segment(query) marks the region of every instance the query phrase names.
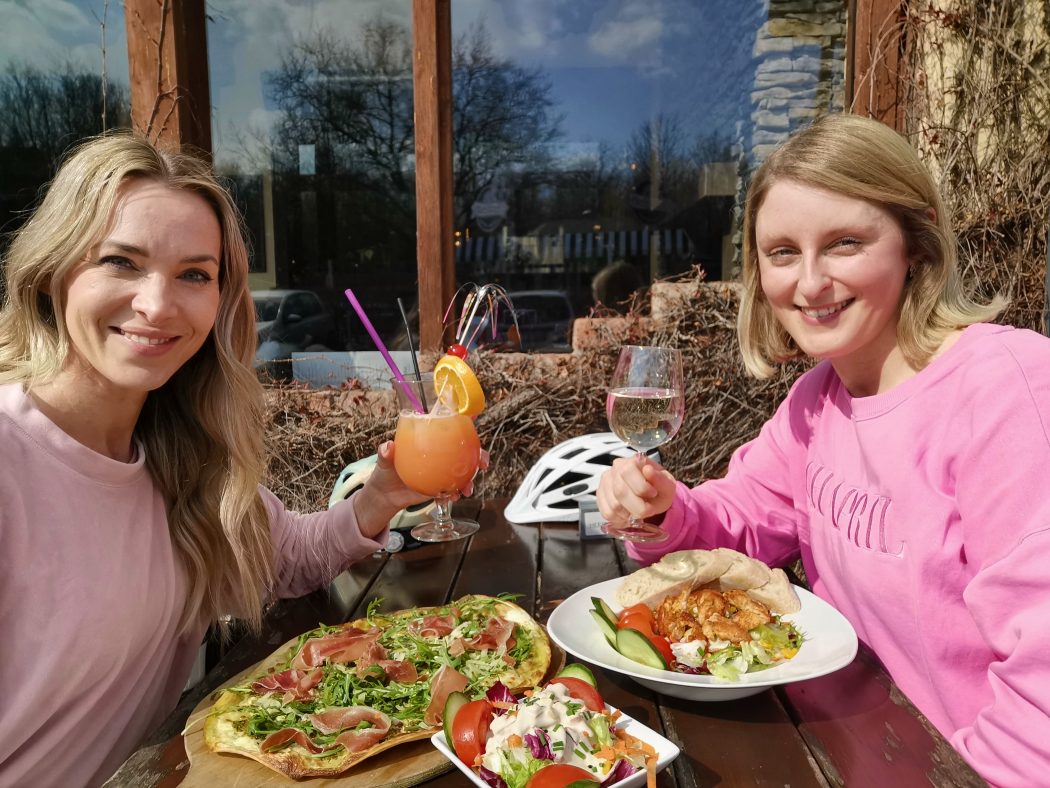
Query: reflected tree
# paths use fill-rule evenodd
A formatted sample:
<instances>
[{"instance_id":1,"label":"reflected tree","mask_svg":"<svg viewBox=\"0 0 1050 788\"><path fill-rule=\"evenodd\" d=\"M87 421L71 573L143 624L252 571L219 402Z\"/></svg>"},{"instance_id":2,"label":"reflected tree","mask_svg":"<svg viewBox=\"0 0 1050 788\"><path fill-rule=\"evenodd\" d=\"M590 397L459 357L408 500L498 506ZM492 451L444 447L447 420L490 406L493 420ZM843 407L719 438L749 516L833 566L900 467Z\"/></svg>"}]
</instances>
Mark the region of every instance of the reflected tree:
<instances>
[{"instance_id":1,"label":"reflected tree","mask_svg":"<svg viewBox=\"0 0 1050 788\"><path fill-rule=\"evenodd\" d=\"M303 144L316 145L317 170L353 176L355 190L371 194L366 213L382 212L382 223L389 227L392 221L414 239L414 157L412 81L412 43L409 29L380 15L366 24L358 40L350 41L328 32L316 32L294 43L284 55L279 69L267 77L268 96L282 113L273 136L274 148L290 168ZM471 206L505 169L538 164L546 154L546 144L557 137L560 120L552 111L551 82L537 69L524 69L494 55L485 27L476 26L455 41L453 57L453 135L457 226L465 222Z\"/></svg>"}]
</instances>

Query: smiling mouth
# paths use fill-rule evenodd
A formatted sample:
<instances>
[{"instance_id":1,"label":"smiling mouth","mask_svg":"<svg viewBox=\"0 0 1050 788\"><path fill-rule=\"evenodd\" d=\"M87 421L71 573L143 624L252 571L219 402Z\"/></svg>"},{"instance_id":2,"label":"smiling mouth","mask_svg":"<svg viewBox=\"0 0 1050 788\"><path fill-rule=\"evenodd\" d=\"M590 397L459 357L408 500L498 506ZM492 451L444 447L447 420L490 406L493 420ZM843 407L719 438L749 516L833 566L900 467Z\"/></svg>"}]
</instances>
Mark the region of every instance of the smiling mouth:
<instances>
[{"instance_id":1,"label":"smiling mouth","mask_svg":"<svg viewBox=\"0 0 1050 788\"><path fill-rule=\"evenodd\" d=\"M130 333L117 328L118 333L129 340L138 344L150 346L156 346L170 343L175 341L177 337L156 338Z\"/></svg>"},{"instance_id":2,"label":"smiling mouth","mask_svg":"<svg viewBox=\"0 0 1050 788\"><path fill-rule=\"evenodd\" d=\"M822 319L833 316L841 312L854 302L852 298L835 304L821 307L812 307L796 306L797 309L802 312L805 316L816 319Z\"/></svg>"}]
</instances>

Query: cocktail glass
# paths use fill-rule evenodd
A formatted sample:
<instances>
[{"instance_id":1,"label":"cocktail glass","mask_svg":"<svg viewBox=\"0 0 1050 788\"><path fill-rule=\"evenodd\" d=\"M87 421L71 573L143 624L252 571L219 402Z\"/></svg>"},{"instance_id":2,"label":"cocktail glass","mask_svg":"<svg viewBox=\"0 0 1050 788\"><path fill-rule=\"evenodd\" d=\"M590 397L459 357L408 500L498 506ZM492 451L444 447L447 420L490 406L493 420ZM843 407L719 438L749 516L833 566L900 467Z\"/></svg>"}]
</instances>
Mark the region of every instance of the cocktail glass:
<instances>
[{"instance_id":1,"label":"cocktail glass","mask_svg":"<svg viewBox=\"0 0 1050 788\"><path fill-rule=\"evenodd\" d=\"M405 381L390 380L397 397L399 416L395 434L395 469L404 483L416 492L433 497L435 502L431 520L415 526L410 533L417 540L427 542L444 542L463 538L476 532L480 528L476 521L451 516L452 497L457 494L473 479L479 464L481 447L472 419L456 410L449 391L435 391L432 373L405 375ZM419 413L405 389L410 388L417 401L425 401L428 413Z\"/></svg>"}]
</instances>

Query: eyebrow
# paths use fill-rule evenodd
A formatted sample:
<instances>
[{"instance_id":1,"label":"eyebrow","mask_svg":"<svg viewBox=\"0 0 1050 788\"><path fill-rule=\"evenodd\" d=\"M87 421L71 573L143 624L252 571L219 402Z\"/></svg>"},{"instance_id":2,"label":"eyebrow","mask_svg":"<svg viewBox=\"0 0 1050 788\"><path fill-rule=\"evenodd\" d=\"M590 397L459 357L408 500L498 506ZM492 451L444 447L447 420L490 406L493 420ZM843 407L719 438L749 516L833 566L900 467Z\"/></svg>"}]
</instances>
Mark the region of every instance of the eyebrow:
<instances>
[{"instance_id":1,"label":"eyebrow","mask_svg":"<svg viewBox=\"0 0 1050 788\"><path fill-rule=\"evenodd\" d=\"M149 257L148 252L144 249L135 245L119 241L107 239L100 244L100 249L107 247L114 247L118 250L126 253L143 257ZM180 262L185 263L212 263L218 267L219 263L217 259L209 254L202 254L198 255L192 255L182 258Z\"/></svg>"}]
</instances>

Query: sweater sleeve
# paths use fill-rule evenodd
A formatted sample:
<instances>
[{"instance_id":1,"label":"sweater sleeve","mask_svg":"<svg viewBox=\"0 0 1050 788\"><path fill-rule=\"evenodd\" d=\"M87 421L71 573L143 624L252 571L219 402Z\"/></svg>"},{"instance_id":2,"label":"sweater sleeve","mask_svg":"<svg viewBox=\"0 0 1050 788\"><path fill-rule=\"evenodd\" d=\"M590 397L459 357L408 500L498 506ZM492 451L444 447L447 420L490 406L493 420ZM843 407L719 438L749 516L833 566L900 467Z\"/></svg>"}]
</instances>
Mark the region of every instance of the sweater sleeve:
<instances>
[{"instance_id":1,"label":"sweater sleeve","mask_svg":"<svg viewBox=\"0 0 1050 788\"><path fill-rule=\"evenodd\" d=\"M278 498L267 489L261 487L261 493L270 515L272 540L274 546L276 584L272 596L279 598L297 597L325 586L353 563L384 547L390 530L381 531L374 540L363 536L359 529L353 506L353 496L329 509L308 515L286 510Z\"/></svg>"},{"instance_id":2,"label":"sweater sleeve","mask_svg":"<svg viewBox=\"0 0 1050 788\"><path fill-rule=\"evenodd\" d=\"M1045 784L1050 768L1050 752L1045 743L1050 724L1050 585L1047 558L1050 554L1050 488L1046 474L1050 468L1050 373L1045 362L1050 353L1043 351L1032 364L1020 361L1021 355L986 359L967 389L973 391L971 403L961 403L969 417L966 451L959 458L956 473L956 494L964 537L965 561L975 569L962 598L994 658L988 668L989 699L971 724L959 729L950 740L984 778L998 786L1023 786Z\"/></svg>"},{"instance_id":3,"label":"sweater sleeve","mask_svg":"<svg viewBox=\"0 0 1050 788\"><path fill-rule=\"evenodd\" d=\"M734 451L725 478L708 481L692 489L678 482L675 498L662 523L669 536L663 542L627 544L628 555L644 564L651 563L663 555L676 550L730 547L774 566L782 566L798 555L798 517L793 492L793 474L804 468L808 441L816 408L828 383L828 367L823 365L802 376L757 437Z\"/></svg>"}]
</instances>

